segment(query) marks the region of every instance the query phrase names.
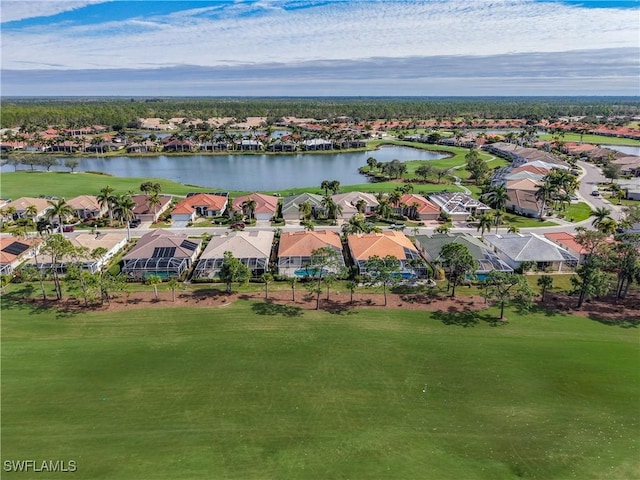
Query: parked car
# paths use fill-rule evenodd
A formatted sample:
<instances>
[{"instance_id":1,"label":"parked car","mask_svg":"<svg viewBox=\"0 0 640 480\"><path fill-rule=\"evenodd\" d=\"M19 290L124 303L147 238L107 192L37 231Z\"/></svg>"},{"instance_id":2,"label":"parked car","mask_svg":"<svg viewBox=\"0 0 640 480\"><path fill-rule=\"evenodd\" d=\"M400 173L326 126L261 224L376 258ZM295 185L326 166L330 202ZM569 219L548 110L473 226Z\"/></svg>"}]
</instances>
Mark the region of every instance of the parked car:
<instances>
[{"instance_id":1,"label":"parked car","mask_svg":"<svg viewBox=\"0 0 640 480\"><path fill-rule=\"evenodd\" d=\"M600 197L600 192L597 190L593 190L591 193L592 196L596 197Z\"/></svg>"},{"instance_id":2,"label":"parked car","mask_svg":"<svg viewBox=\"0 0 640 480\"><path fill-rule=\"evenodd\" d=\"M139 218L135 218L129 222L130 229L131 228L136 228L141 224L141 220Z\"/></svg>"},{"instance_id":3,"label":"parked car","mask_svg":"<svg viewBox=\"0 0 640 480\"><path fill-rule=\"evenodd\" d=\"M402 231L407 227L403 224L392 224L388 227L392 230Z\"/></svg>"},{"instance_id":4,"label":"parked car","mask_svg":"<svg viewBox=\"0 0 640 480\"><path fill-rule=\"evenodd\" d=\"M74 232L75 230L75 226L73 225L63 225L63 227L62 231L65 232Z\"/></svg>"},{"instance_id":5,"label":"parked car","mask_svg":"<svg viewBox=\"0 0 640 480\"><path fill-rule=\"evenodd\" d=\"M245 226L246 226L245 223L241 222L235 222L230 225L229 228L233 230L244 230Z\"/></svg>"}]
</instances>

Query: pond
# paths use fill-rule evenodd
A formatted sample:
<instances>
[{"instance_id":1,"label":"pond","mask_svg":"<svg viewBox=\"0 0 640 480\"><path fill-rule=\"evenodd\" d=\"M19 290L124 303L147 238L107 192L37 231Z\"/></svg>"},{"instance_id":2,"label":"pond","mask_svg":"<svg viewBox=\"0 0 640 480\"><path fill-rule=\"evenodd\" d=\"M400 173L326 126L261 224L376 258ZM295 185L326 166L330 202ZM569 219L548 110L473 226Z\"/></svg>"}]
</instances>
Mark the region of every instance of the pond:
<instances>
[{"instance_id":1,"label":"pond","mask_svg":"<svg viewBox=\"0 0 640 480\"><path fill-rule=\"evenodd\" d=\"M373 157L380 162L387 162L396 159L401 161L416 160L432 160L446 158L446 154L406 147L386 146L375 151L319 154L314 153L285 155L278 154L216 155L200 155L137 157L122 156L116 157L106 157L78 158L80 164L76 171L99 171L122 177L153 177L170 179L185 184L229 190L252 191L273 191L299 187L319 186L323 180L338 180L343 185L367 183L368 178L358 173L358 168L366 165L367 158ZM3 166L0 172L13 172L13 166ZM55 167L51 170L67 171L65 167ZM59 158L60 163L64 165L64 158ZM19 169L29 169L26 165Z\"/></svg>"}]
</instances>

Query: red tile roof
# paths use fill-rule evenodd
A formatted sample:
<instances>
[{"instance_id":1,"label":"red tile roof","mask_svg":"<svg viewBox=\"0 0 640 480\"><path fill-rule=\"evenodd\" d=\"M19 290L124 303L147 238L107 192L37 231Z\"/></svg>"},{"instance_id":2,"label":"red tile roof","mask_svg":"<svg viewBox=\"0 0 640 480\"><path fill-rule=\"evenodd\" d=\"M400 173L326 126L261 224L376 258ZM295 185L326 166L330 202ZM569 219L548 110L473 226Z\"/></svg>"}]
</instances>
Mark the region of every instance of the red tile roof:
<instances>
[{"instance_id":1,"label":"red tile roof","mask_svg":"<svg viewBox=\"0 0 640 480\"><path fill-rule=\"evenodd\" d=\"M179 202L171 212L175 214L182 214L186 213L190 214L194 212L196 207L205 207L210 211L222 211L227 203L227 197L220 195L216 195L203 193L199 193L188 197Z\"/></svg>"}]
</instances>

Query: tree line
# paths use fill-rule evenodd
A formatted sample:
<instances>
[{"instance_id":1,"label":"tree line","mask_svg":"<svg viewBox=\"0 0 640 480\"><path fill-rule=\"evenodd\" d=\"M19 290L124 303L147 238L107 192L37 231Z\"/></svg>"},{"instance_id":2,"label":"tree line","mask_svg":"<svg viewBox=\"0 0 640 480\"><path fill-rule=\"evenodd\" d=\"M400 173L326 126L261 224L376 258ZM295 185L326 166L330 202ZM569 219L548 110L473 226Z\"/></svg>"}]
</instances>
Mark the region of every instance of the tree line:
<instances>
[{"instance_id":1,"label":"tree line","mask_svg":"<svg viewBox=\"0 0 640 480\"><path fill-rule=\"evenodd\" d=\"M274 97L140 98L115 98L96 97L92 98L2 98L1 128L13 128L20 127L26 130L51 126L78 127L94 125L135 127L138 118L156 117L167 119L175 117L195 118L230 117L241 119L251 116L265 116L271 125L283 117L291 116L320 119L336 119L344 116L356 122L383 119L407 120L436 118L442 120L457 117L470 117L490 119L523 118L533 121L568 116L632 116L640 113L640 101L635 97L303 97Z\"/></svg>"}]
</instances>

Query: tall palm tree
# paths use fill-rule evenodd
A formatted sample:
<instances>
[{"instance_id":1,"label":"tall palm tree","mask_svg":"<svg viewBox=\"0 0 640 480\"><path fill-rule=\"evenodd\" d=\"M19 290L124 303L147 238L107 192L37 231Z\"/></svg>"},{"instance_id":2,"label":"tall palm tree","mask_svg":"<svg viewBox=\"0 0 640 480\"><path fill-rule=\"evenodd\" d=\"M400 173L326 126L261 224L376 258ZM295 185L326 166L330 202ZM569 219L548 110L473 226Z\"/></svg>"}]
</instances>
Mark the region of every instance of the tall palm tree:
<instances>
[{"instance_id":1,"label":"tall palm tree","mask_svg":"<svg viewBox=\"0 0 640 480\"><path fill-rule=\"evenodd\" d=\"M99 191L101 192L96 197L99 204L102 208L106 206L108 211L109 220L109 224L112 225L113 221L113 209L115 201L115 196L113 195L114 189L108 185Z\"/></svg>"},{"instance_id":2,"label":"tall palm tree","mask_svg":"<svg viewBox=\"0 0 640 480\"><path fill-rule=\"evenodd\" d=\"M501 225L505 215L504 211L500 210L496 210L493 216L496 230L496 234L498 233L498 229L500 225Z\"/></svg>"},{"instance_id":3,"label":"tall palm tree","mask_svg":"<svg viewBox=\"0 0 640 480\"><path fill-rule=\"evenodd\" d=\"M116 197L114 208L114 215L121 221L126 223L127 229L127 238L128 242L131 239L130 234L130 221L134 218L134 214L133 210L137 204L133 200L130 195L126 194L121 194Z\"/></svg>"},{"instance_id":4,"label":"tall palm tree","mask_svg":"<svg viewBox=\"0 0 640 480\"><path fill-rule=\"evenodd\" d=\"M63 225L63 218L71 217L76 213L72 206L69 205L63 197L56 202L52 201L48 201L50 207L46 213L46 218L50 219L56 217L58 218L59 228L60 233L62 233Z\"/></svg>"},{"instance_id":5,"label":"tall palm tree","mask_svg":"<svg viewBox=\"0 0 640 480\"><path fill-rule=\"evenodd\" d=\"M599 230L600 223L601 224L610 217L611 210L610 210L605 207L599 207L591 213L595 217L592 222L592 226Z\"/></svg>"},{"instance_id":6,"label":"tall palm tree","mask_svg":"<svg viewBox=\"0 0 640 480\"><path fill-rule=\"evenodd\" d=\"M160 198L158 193L156 192L151 192L147 197L147 202L146 202L149 208L153 210L153 217L154 221L156 220L157 208L162 204L162 200Z\"/></svg>"},{"instance_id":7,"label":"tall palm tree","mask_svg":"<svg viewBox=\"0 0 640 480\"><path fill-rule=\"evenodd\" d=\"M497 210L504 210L505 207L509 199L505 185L498 185L492 187L489 191L480 197L491 207Z\"/></svg>"},{"instance_id":8,"label":"tall palm tree","mask_svg":"<svg viewBox=\"0 0 640 480\"><path fill-rule=\"evenodd\" d=\"M493 225L494 221L493 216L490 212L479 217L478 221L478 226L477 230L481 232L481 237L485 236L484 235L485 231L490 231Z\"/></svg>"},{"instance_id":9,"label":"tall palm tree","mask_svg":"<svg viewBox=\"0 0 640 480\"><path fill-rule=\"evenodd\" d=\"M324 190L325 194L325 196L328 195L328 191L331 187L331 181L327 180L323 180L321 183L320 187Z\"/></svg>"},{"instance_id":10,"label":"tall palm tree","mask_svg":"<svg viewBox=\"0 0 640 480\"><path fill-rule=\"evenodd\" d=\"M539 202L540 206L539 213L539 217L542 218L544 214L544 211L547 205L549 200L555 191L556 189L547 182L545 182L538 188L535 194L535 199Z\"/></svg>"},{"instance_id":11,"label":"tall palm tree","mask_svg":"<svg viewBox=\"0 0 640 480\"><path fill-rule=\"evenodd\" d=\"M334 220L341 214L343 210L342 206L338 204L333 200L331 196L327 195L322 199L322 205L327 213L327 218Z\"/></svg>"}]
</instances>

